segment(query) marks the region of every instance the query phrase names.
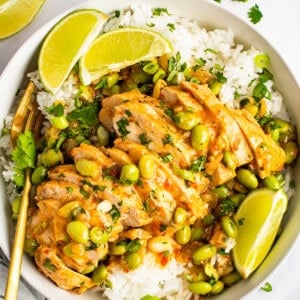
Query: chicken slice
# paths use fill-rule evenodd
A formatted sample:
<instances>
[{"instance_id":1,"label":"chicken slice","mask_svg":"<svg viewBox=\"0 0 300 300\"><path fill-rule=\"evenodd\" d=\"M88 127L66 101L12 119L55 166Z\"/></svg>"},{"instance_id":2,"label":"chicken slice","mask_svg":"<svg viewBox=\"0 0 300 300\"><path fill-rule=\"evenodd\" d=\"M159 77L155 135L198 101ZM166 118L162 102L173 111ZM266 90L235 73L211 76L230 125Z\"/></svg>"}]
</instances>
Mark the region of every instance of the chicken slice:
<instances>
[{"instance_id":1,"label":"chicken slice","mask_svg":"<svg viewBox=\"0 0 300 300\"><path fill-rule=\"evenodd\" d=\"M84 177L77 173L77 171L74 165L69 164L67 165L60 165L53 168L48 171L48 176L51 180L55 180L59 181L62 180L73 183L77 185L82 185L82 180L83 182Z\"/></svg>"},{"instance_id":2,"label":"chicken slice","mask_svg":"<svg viewBox=\"0 0 300 300\"><path fill-rule=\"evenodd\" d=\"M96 285L92 280L92 279L82 274L76 272L68 268L61 259L57 256L55 249L50 248L46 246L39 246L35 253L35 259L36 263L41 271L61 288L67 290L80 294L83 293L89 289L95 287Z\"/></svg>"},{"instance_id":3,"label":"chicken slice","mask_svg":"<svg viewBox=\"0 0 300 300\"><path fill-rule=\"evenodd\" d=\"M258 174L262 179L272 174L272 172L276 172L282 170L284 166L286 159L285 153L283 149L272 139L270 135L265 134L264 132L257 122L251 114L245 110L239 110L229 109L229 111L238 124L242 131L250 146L255 158L255 162Z\"/></svg>"},{"instance_id":4,"label":"chicken slice","mask_svg":"<svg viewBox=\"0 0 300 300\"><path fill-rule=\"evenodd\" d=\"M188 91L213 114L216 119L220 122L220 126L221 130L220 134L225 140L226 138L224 145L228 141L230 151L234 153L236 158L237 166L243 165L248 163L253 160L253 155L249 146L237 123L228 110L217 98L212 92L206 85L198 85L194 83L182 81L181 85L184 90Z\"/></svg>"}]
</instances>

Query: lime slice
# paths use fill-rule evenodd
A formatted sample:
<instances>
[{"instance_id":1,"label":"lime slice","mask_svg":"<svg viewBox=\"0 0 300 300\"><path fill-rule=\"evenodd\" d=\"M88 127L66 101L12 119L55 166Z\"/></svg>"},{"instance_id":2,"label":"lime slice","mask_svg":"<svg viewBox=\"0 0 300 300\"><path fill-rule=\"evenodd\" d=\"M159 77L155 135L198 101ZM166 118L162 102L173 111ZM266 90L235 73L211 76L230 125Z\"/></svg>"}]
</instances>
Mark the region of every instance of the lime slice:
<instances>
[{"instance_id":1,"label":"lime slice","mask_svg":"<svg viewBox=\"0 0 300 300\"><path fill-rule=\"evenodd\" d=\"M97 36L100 32L104 24L108 17L100 11L93 9L83 9L75 11L63 18L60 22L56 24L47 36L43 43L39 54L38 65L39 73L45 89L54 94L61 86L78 60Z\"/></svg>"},{"instance_id":2,"label":"lime slice","mask_svg":"<svg viewBox=\"0 0 300 300\"><path fill-rule=\"evenodd\" d=\"M5 0L0 0L0 39L3 39L12 35L20 31L32 21L44 3L44 0L18 0L14 1L14 0L9 1Z\"/></svg>"},{"instance_id":3,"label":"lime slice","mask_svg":"<svg viewBox=\"0 0 300 300\"><path fill-rule=\"evenodd\" d=\"M143 60L148 60L172 51L172 47L171 42L157 32L140 28L130 27L126 27L103 34L95 40L88 50L80 60L80 74L82 82L87 85L93 81L112 71L118 71L123 68L131 65Z\"/></svg>"},{"instance_id":4,"label":"lime slice","mask_svg":"<svg viewBox=\"0 0 300 300\"><path fill-rule=\"evenodd\" d=\"M251 192L244 200L240 206L235 216L236 222L238 225L238 234L236 240L236 245L233 249L233 257L236 268L243 278L247 278L260 264L266 256L270 249L273 243L277 233L283 216L286 209L288 200L286 194L281 190L276 191L264 188Z\"/></svg>"}]
</instances>

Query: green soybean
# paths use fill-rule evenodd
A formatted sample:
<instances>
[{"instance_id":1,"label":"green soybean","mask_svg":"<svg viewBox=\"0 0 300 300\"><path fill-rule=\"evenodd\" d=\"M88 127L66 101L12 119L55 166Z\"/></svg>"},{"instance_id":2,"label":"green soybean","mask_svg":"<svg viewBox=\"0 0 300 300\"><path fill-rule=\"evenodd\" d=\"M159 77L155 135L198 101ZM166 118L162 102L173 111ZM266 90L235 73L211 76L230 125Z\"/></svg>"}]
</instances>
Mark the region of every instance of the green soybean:
<instances>
[{"instance_id":1,"label":"green soybean","mask_svg":"<svg viewBox=\"0 0 300 300\"><path fill-rule=\"evenodd\" d=\"M192 128L191 133L191 143L194 149L198 151L205 149L207 147L209 140L209 132L207 127L203 125L199 124Z\"/></svg>"},{"instance_id":2,"label":"green soybean","mask_svg":"<svg viewBox=\"0 0 300 300\"><path fill-rule=\"evenodd\" d=\"M33 174L32 172L31 180L34 185L37 185L43 182L45 179L47 175L47 168L45 166L41 165L34 169Z\"/></svg>"},{"instance_id":3,"label":"green soybean","mask_svg":"<svg viewBox=\"0 0 300 300\"><path fill-rule=\"evenodd\" d=\"M150 154L145 154L140 158L138 166L139 166L139 170L142 177L146 179L150 179L154 177L155 176L156 168L156 163L152 155Z\"/></svg>"},{"instance_id":4,"label":"green soybean","mask_svg":"<svg viewBox=\"0 0 300 300\"><path fill-rule=\"evenodd\" d=\"M123 165L123 166L121 170L120 181L124 184L131 184L136 183L139 179L139 170L137 166L134 164L130 163Z\"/></svg>"},{"instance_id":5,"label":"green soybean","mask_svg":"<svg viewBox=\"0 0 300 300\"><path fill-rule=\"evenodd\" d=\"M107 75L106 79L106 83L105 88L111 88L117 84L119 80L119 74L117 73L113 73L109 75Z\"/></svg>"},{"instance_id":6,"label":"green soybean","mask_svg":"<svg viewBox=\"0 0 300 300\"><path fill-rule=\"evenodd\" d=\"M127 250L127 242L125 241L120 241L116 243L110 245L109 252L112 256L113 255L119 256L125 254Z\"/></svg>"},{"instance_id":7,"label":"green soybean","mask_svg":"<svg viewBox=\"0 0 300 300\"><path fill-rule=\"evenodd\" d=\"M65 115L60 116L52 117L51 117L50 121L52 125L56 128L60 130L66 129L69 125L69 123Z\"/></svg>"},{"instance_id":8,"label":"green soybean","mask_svg":"<svg viewBox=\"0 0 300 300\"><path fill-rule=\"evenodd\" d=\"M214 95L218 95L219 94L222 87L222 83L218 81L213 81L209 86L209 87L213 93Z\"/></svg>"},{"instance_id":9,"label":"green soybean","mask_svg":"<svg viewBox=\"0 0 300 300\"><path fill-rule=\"evenodd\" d=\"M267 176L267 177L263 179L263 183L265 186L275 190L277 190L281 188L281 184L280 183L276 177L275 175L271 175Z\"/></svg>"},{"instance_id":10,"label":"green soybean","mask_svg":"<svg viewBox=\"0 0 300 300\"><path fill-rule=\"evenodd\" d=\"M73 255L72 246L73 248L72 243L69 243L63 247L63 253L67 256L69 257Z\"/></svg>"},{"instance_id":11,"label":"green soybean","mask_svg":"<svg viewBox=\"0 0 300 300\"><path fill-rule=\"evenodd\" d=\"M179 244L184 245L188 243L190 241L191 237L191 229L189 225L184 225L183 228L179 229L175 234L175 239Z\"/></svg>"},{"instance_id":12,"label":"green soybean","mask_svg":"<svg viewBox=\"0 0 300 300\"><path fill-rule=\"evenodd\" d=\"M286 162L287 164L291 164L297 157L298 151L298 147L296 143L291 141L284 146L284 150L286 155Z\"/></svg>"},{"instance_id":13,"label":"green soybean","mask_svg":"<svg viewBox=\"0 0 300 300\"><path fill-rule=\"evenodd\" d=\"M98 177L100 176L100 168L96 162L91 160L86 159L82 158L84 159L77 160L75 163L76 170L83 176Z\"/></svg>"},{"instance_id":14,"label":"green soybean","mask_svg":"<svg viewBox=\"0 0 300 300\"><path fill-rule=\"evenodd\" d=\"M227 286L230 286L234 284L240 280L241 278L241 276L235 271L233 272L232 272L222 277L222 279L223 283Z\"/></svg>"},{"instance_id":15,"label":"green soybean","mask_svg":"<svg viewBox=\"0 0 300 300\"><path fill-rule=\"evenodd\" d=\"M222 185L223 186L219 186L213 189L213 192L217 195L219 199L225 199L230 195L230 191L229 190L226 186Z\"/></svg>"},{"instance_id":16,"label":"green soybean","mask_svg":"<svg viewBox=\"0 0 300 300\"><path fill-rule=\"evenodd\" d=\"M21 198L19 195L18 197L14 198L12 204L12 210L13 214L18 215L19 213L21 202Z\"/></svg>"},{"instance_id":17,"label":"green soybean","mask_svg":"<svg viewBox=\"0 0 300 300\"><path fill-rule=\"evenodd\" d=\"M199 264L204 260L208 259L212 257L216 254L217 250L217 249L214 245L208 244L205 245L195 250L192 257L195 265Z\"/></svg>"},{"instance_id":18,"label":"green soybean","mask_svg":"<svg viewBox=\"0 0 300 300\"><path fill-rule=\"evenodd\" d=\"M76 242L83 244L85 244L88 242L89 238L89 230L88 226L84 223L79 221L72 221L67 224L67 232L72 239L73 240Z\"/></svg>"},{"instance_id":19,"label":"green soybean","mask_svg":"<svg viewBox=\"0 0 300 300\"><path fill-rule=\"evenodd\" d=\"M223 230L227 236L232 238L236 238L238 232L237 231L237 227L233 220L228 216L223 216L221 219L221 226Z\"/></svg>"},{"instance_id":20,"label":"green soybean","mask_svg":"<svg viewBox=\"0 0 300 300\"><path fill-rule=\"evenodd\" d=\"M184 224L187 218L187 211L181 207L177 207L174 214L174 222L177 224Z\"/></svg>"},{"instance_id":21,"label":"green soybean","mask_svg":"<svg viewBox=\"0 0 300 300\"><path fill-rule=\"evenodd\" d=\"M180 128L184 130L190 130L194 127L199 123L199 119L195 113L190 112L186 111L183 111L176 114L174 120L175 120L175 124Z\"/></svg>"},{"instance_id":22,"label":"green soybean","mask_svg":"<svg viewBox=\"0 0 300 300\"><path fill-rule=\"evenodd\" d=\"M97 226L94 226L90 231L90 238L93 243L98 244L102 244L107 242L109 238L109 234L103 229Z\"/></svg>"},{"instance_id":23,"label":"green soybean","mask_svg":"<svg viewBox=\"0 0 300 300\"><path fill-rule=\"evenodd\" d=\"M92 280L97 284L101 284L106 278L107 280L108 275L108 271L107 267L103 264L100 264L94 271L92 274Z\"/></svg>"},{"instance_id":24,"label":"green soybean","mask_svg":"<svg viewBox=\"0 0 300 300\"><path fill-rule=\"evenodd\" d=\"M233 153L227 150L224 152L223 161L224 165L228 168L234 170L236 169L236 164L235 157Z\"/></svg>"},{"instance_id":25,"label":"green soybean","mask_svg":"<svg viewBox=\"0 0 300 300\"><path fill-rule=\"evenodd\" d=\"M24 251L30 255L33 256L35 251L38 247L39 246L38 242L34 239L30 238L25 238L24 245Z\"/></svg>"},{"instance_id":26,"label":"green soybean","mask_svg":"<svg viewBox=\"0 0 300 300\"><path fill-rule=\"evenodd\" d=\"M219 294L224 290L224 283L222 281L218 281L214 283L212 287L211 293L214 295Z\"/></svg>"},{"instance_id":27,"label":"green soybean","mask_svg":"<svg viewBox=\"0 0 300 300\"><path fill-rule=\"evenodd\" d=\"M248 189L254 189L258 187L258 180L256 176L251 171L247 169L242 168L237 171L237 180Z\"/></svg>"},{"instance_id":28,"label":"green soybean","mask_svg":"<svg viewBox=\"0 0 300 300\"><path fill-rule=\"evenodd\" d=\"M63 162L63 156L60 150L50 149L49 148L46 152L42 153L40 159L42 164L47 168L52 167L59 164Z\"/></svg>"},{"instance_id":29,"label":"green soybean","mask_svg":"<svg viewBox=\"0 0 300 300\"><path fill-rule=\"evenodd\" d=\"M237 194L235 194L229 197L230 200L234 203L235 207L238 207L242 201L244 198L245 200L246 195L241 193Z\"/></svg>"},{"instance_id":30,"label":"green soybean","mask_svg":"<svg viewBox=\"0 0 300 300\"><path fill-rule=\"evenodd\" d=\"M193 227L191 231L191 241L197 241L201 240L202 236L203 236L204 230L202 227Z\"/></svg>"},{"instance_id":31,"label":"green soybean","mask_svg":"<svg viewBox=\"0 0 300 300\"><path fill-rule=\"evenodd\" d=\"M195 282L189 283L188 286L189 292L190 290L193 294L202 295L206 295L211 292L212 288L212 286L208 283L204 281L197 281Z\"/></svg>"},{"instance_id":32,"label":"green soybean","mask_svg":"<svg viewBox=\"0 0 300 300\"><path fill-rule=\"evenodd\" d=\"M126 252L125 259L126 263L130 271L131 270L138 268L141 265L143 260L142 255L141 253L137 252L128 252L127 254Z\"/></svg>"},{"instance_id":33,"label":"green soybean","mask_svg":"<svg viewBox=\"0 0 300 300\"><path fill-rule=\"evenodd\" d=\"M102 146L107 146L109 143L109 133L103 126L99 126L97 129L97 139L98 143Z\"/></svg>"}]
</instances>

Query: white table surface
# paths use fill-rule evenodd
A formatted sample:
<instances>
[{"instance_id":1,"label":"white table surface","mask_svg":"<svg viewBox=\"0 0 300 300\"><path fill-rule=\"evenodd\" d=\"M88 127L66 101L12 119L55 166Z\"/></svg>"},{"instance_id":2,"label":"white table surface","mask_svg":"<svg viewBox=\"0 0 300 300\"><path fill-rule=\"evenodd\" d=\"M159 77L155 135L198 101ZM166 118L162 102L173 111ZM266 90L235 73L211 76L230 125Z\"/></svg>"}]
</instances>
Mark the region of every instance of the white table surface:
<instances>
[{"instance_id":1,"label":"white table surface","mask_svg":"<svg viewBox=\"0 0 300 300\"><path fill-rule=\"evenodd\" d=\"M286 1L280 0L249 0L246 3L228 0L222 0L220 5L230 9L235 14L243 18L249 23L247 16L248 9L255 4L258 4L263 14L263 18L255 27L277 50L290 68L300 86L300 35L299 31L300 27L300 0L290 0ZM264 280L270 282L273 288L271 293L264 292L259 289L253 291L243 298L245 300L266 300L270 299L275 300L286 300L284 299L295 300L300 299L300 264L299 260L300 250L300 238L298 238L293 249L288 256L274 272ZM36 31L39 27L58 14L73 6L85 2L82 0L47 0L36 19L26 28L18 34L10 38L0 41L0 74L8 62L15 52L30 35ZM23 287L23 292L26 291L20 299L26 299L30 300L43 298L34 293L30 294L27 289ZM1 274L1 279L4 279L6 274ZM6 272L1 269L1 273ZM110 0L101 0L105 2ZM3 294L3 290L0 294Z\"/></svg>"}]
</instances>

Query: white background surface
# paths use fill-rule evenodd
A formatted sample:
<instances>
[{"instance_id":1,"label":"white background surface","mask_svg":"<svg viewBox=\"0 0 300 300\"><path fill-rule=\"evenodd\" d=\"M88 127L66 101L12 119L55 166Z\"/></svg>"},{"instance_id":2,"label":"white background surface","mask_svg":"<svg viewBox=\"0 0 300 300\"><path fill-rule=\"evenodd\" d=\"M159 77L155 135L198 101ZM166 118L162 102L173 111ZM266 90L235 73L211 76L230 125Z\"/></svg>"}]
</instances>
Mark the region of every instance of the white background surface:
<instances>
[{"instance_id":1,"label":"white background surface","mask_svg":"<svg viewBox=\"0 0 300 300\"><path fill-rule=\"evenodd\" d=\"M247 17L247 12L252 5L258 4L264 16L262 20L257 24L252 26L257 30L269 41L283 58L291 70L300 86L300 5L300 0L249 0L246 3L228 0L222 0L220 5L226 7L233 13L243 18L246 22L250 23ZM295 300L300 299L300 239L298 238L293 249L288 256L274 272L265 281L271 283L273 290L270 294L257 289L252 292L243 298L245 300L266 300L270 299L275 300L286 300L284 299ZM49 20L66 9L83 2L82 0L47 0L44 6L35 20L26 28L20 33L10 38L0 41L0 74L5 66L16 51L28 37ZM101 1L110 1L108 0L98 0Z\"/></svg>"}]
</instances>

